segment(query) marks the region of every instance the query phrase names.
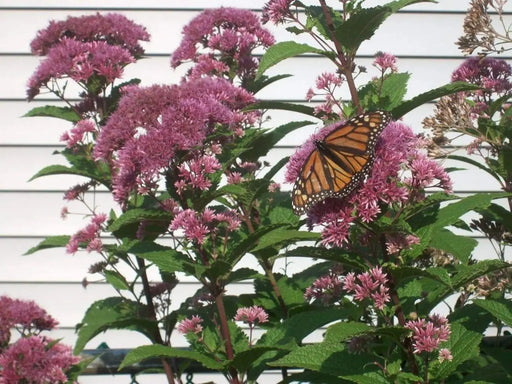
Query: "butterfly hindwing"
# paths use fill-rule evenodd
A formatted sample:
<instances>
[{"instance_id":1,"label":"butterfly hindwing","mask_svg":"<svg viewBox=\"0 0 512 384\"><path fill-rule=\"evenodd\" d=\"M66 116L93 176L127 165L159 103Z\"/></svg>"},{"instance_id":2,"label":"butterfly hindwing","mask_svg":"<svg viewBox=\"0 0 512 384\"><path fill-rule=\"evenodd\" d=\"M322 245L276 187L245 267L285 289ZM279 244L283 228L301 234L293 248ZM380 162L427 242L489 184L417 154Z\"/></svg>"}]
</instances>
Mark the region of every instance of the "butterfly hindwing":
<instances>
[{"instance_id":1,"label":"butterfly hindwing","mask_svg":"<svg viewBox=\"0 0 512 384\"><path fill-rule=\"evenodd\" d=\"M323 141L315 142L316 148L307 159L300 172L292 192L292 201L294 212L299 215L307 212L313 205L330 197L343 197L350 193L368 174L372 166L374 148L378 137L383 128L389 123L391 116L386 112L378 111L360 115L348 121L327 135Z\"/></svg>"}]
</instances>

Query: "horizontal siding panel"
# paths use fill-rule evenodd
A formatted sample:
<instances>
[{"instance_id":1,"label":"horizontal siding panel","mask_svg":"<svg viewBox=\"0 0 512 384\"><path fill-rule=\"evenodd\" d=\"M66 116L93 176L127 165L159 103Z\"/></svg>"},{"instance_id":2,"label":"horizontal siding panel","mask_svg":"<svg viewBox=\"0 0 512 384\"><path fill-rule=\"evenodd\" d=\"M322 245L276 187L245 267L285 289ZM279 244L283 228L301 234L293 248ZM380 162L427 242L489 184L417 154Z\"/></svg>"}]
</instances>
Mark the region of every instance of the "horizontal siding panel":
<instances>
[{"instance_id":1,"label":"horizontal siding panel","mask_svg":"<svg viewBox=\"0 0 512 384\"><path fill-rule=\"evenodd\" d=\"M45 0L43 4L40 0L20 0L13 4L12 0L0 0L0 7L39 8L49 9L53 8L80 9L88 8L101 9L107 8L124 9L136 8L149 9L184 9L207 8L214 8L220 6L225 6L240 7L241 3L240 0L197 0L175 1L147 0L132 0L129 2L122 0L89 0L86 4L81 0L67 0L64 4L59 0ZM438 4L434 3L421 3L408 7L409 10L440 11L465 11L468 6L469 0L439 0ZM261 9L269 0L252 0L249 6L253 9ZM390 1L378 0L367 0L364 5L371 6L380 5L388 3ZM318 2L314 0L306 0L302 3L309 4L317 4ZM339 6L337 1L331 0L326 2L333 6Z\"/></svg>"},{"instance_id":2,"label":"horizontal siding panel","mask_svg":"<svg viewBox=\"0 0 512 384\"><path fill-rule=\"evenodd\" d=\"M463 14L448 13L444 14L399 13L390 17L382 25L371 40L363 44L359 51L359 55L373 55L378 51L390 52L396 55L437 56L462 56L461 52L457 48L454 43L462 33ZM5 35L16 31L17 35L16 39L3 39L0 43L0 52L26 54L30 52L30 43L35 36L37 31L47 27L49 20L63 20L70 16L79 16L96 13L92 11L47 10L43 11L12 10L0 12L0 34ZM185 11L179 12L171 11L121 11L125 16L146 27L151 36L150 42L142 42L148 55L155 54L169 54L177 48L182 37L181 33L184 26L200 13L197 11ZM268 23L265 27L273 33L277 41L293 40L299 42L314 44L311 38L305 34L297 36L286 31L282 25L277 27ZM19 20L23 20L22 26Z\"/></svg>"},{"instance_id":3,"label":"horizontal siding panel","mask_svg":"<svg viewBox=\"0 0 512 384\"><path fill-rule=\"evenodd\" d=\"M96 254L89 254L85 252L79 252L74 255L66 254L63 248L56 248L43 250L30 255L22 256L27 250L40 242L43 238L32 238L2 238L0 242L0 251L2 255L2 267L0 271L0 282L11 283L27 281L40 282L48 281L52 282L73 282L78 284L86 277L88 281L97 281L100 275L91 275L87 273L89 266L100 260L100 256ZM310 266L312 262L309 258L290 257L277 260L273 271L281 272L285 270L291 274L299 272ZM477 236L478 245L474 254L479 258L496 258L495 252L487 239ZM239 267L252 268L261 272L261 270L253 256L248 255L240 262ZM180 276L179 281L189 286L196 281L191 276ZM151 268L150 279L157 281L158 277ZM170 242L162 241L170 246Z\"/></svg>"},{"instance_id":4,"label":"horizontal siding panel","mask_svg":"<svg viewBox=\"0 0 512 384\"><path fill-rule=\"evenodd\" d=\"M270 85L257 94L257 98L285 100L293 97L295 99L305 97L307 90L314 85L317 76L323 72L335 72L334 66L328 61L316 56L292 58L273 67L268 70L268 75L288 73L294 76L279 81ZM400 71L412 73L408 88L408 96L412 96L449 82L451 73L463 62L463 58L451 58L431 60L407 57L398 59L397 65ZM0 72L11 74L4 79L4 85L0 91L0 99L26 99L26 84L28 79L37 66L39 59L35 57L9 56L0 57ZM150 57L126 68L124 79L140 78L143 85L160 84L178 84L185 70L171 70L168 57ZM363 84L378 73L371 65L373 60L369 58L361 58L356 61L357 65L365 66L368 70L368 74L361 74L357 84ZM72 98L78 94L79 89L70 83L68 97ZM349 95L345 87L339 96L347 100ZM16 72L12 73L12 68L16 68ZM47 98L49 94L41 96Z\"/></svg>"},{"instance_id":5,"label":"horizontal siding panel","mask_svg":"<svg viewBox=\"0 0 512 384\"><path fill-rule=\"evenodd\" d=\"M52 149L47 147L14 147L3 147L0 153L0 166L4 173L0 183L0 191L15 191L21 193L25 191L64 191L76 184L86 182L85 178L69 175L47 176L38 178L30 182L26 181L44 166L54 164L65 164L63 157L52 155ZM489 191L498 189L499 187L493 178L483 171L455 160L447 160L442 162L445 167L463 168L468 171L456 171L451 174L456 191L467 191L484 190ZM294 146L283 146L272 149L266 157L262 159L273 165L279 160L294 153ZM295 132L296 137L300 135L302 141L315 131L315 125L308 128ZM285 167L274 178L275 182L284 183L284 177ZM459 149L454 154L465 155L465 149ZM283 185L283 190L289 190L291 186ZM107 194L103 188L99 194L103 196ZM477 162L482 160L477 156L472 156ZM57 203L61 206L66 202L61 200ZM26 197L31 198L32 192Z\"/></svg>"}]
</instances>

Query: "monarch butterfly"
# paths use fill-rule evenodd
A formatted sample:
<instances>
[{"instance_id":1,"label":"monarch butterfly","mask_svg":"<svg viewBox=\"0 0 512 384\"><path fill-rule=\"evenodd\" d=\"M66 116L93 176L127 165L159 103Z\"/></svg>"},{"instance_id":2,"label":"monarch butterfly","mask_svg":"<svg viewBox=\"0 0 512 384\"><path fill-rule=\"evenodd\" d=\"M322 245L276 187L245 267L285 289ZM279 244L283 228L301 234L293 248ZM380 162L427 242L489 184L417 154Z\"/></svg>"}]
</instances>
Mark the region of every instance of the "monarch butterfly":
<instances>
[{"instance_id":1,"label":"monarch butterfly","mask_svg":"<svg viewBox=\"0 0 512 384\"><path fill-rule=\"evenodd\" d=\"M381 111L362 113L336 128L321 141L319 140L313 141L316 147L306 160L293 187L292 196L292 206L295 214L299 215L307 212L313 205L330 197L342 197L347 195L369 174L374 158L374 150L377 139L382 130L387 126L391 119L391 113Z\"/></svg>"}]
</instances>

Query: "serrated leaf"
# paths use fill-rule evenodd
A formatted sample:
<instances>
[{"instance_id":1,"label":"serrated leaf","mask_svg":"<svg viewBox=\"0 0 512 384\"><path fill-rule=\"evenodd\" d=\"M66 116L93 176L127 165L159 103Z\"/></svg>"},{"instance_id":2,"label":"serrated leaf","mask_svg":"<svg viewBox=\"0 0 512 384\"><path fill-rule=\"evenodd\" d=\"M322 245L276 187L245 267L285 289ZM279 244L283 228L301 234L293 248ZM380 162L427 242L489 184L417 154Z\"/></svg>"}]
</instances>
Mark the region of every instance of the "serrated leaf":
<instances>
[{"instance_id":1,"label":"serrated leaf","mask_svg":"<svg viewBox=\"0 0 512 384\"><path fill-rule=\"evenodd\" d=\"M391 112L395 121L414 109L428 102L444 96L459 92L477 90L481 88L473 84L462 82L454 82L439 87L418 95L413 98L402 103L393 109Z\"/></svg>"},{"instance_id":2,"label":"serrated leaf","mask_svg":"<svg viewBox=\"0 0 512 384\"><path fill-rule=\"evenodd\" d=\"M32 181L38 178L46 176L59 175L73 175L86 177L104 183L106 179L99 177L98 172L91 172L88 170L83 169L79 169L75 167L70 167L62 165L51 165L45 167L32 176L28 181Z\"/></svg>"},{"instance_id":3,"label":"serrated leaf","mask_svg":"<svg viewBox=\"0 0 512 384\"><path fill-rule=\"evenodd\" d=\"M103 273L108 283L112 285L115 289L120 290L129 290L129 287L127 282L125 278L119 272L111 270L104 270Z\"/></svg>"},{"instance_id":4,"label":"serrated leaf","mask_svg":"<svg viewBox=\"0 0 512 384\"><path fill-rule=\"evenodd\" d=\"M300 44L293 41L285 41L270 46L262 57L257 71L256 78L257 79L263 75L269 68L286 59L295 56L306 53L322 53L323 51L306 44Z\"/></svg>"},{"instance_id":5,"label":"serrated leaf","mask_svg":"<svg viewBox=\"0 0 512 384\"><path fill-rule=\"evenodd\" d=\"M486 300L476 299L472 301L476 305L486 310L492 314L496 318L509 326L512 326L512 301L506 300L502 302L488 299Z\"/></svg>"},{"instance_id":6,"label":"serrated leaf","mask_svg":"<svg viewBox=\"0 0 512 384\"><path fill-rule=\"evenodd\" d=\"M174 272L184 272L191 275L195 275L196 270L195 267L188 257L175 249L151 242L147 241L148 242L139 242L129 248L127 252L149 261L153 263L162 271L173 273Z\"/></svg>"},{"instance_id":7,"label":"serrated leaf","mask_svg":"<svg viewBox=\"0 0 512 384\"><path fill-rule=\"evenodd\" d=\"M375 32L382 23L392 12L391 8L384 6L377 6L379 7L367 8L363 8L351 15L349 19L344 22L336 29L335 34L336 38L347 51L351 54L356 52L362 42L371 38Z\"/></svg>"},{"instance_id":8,"label":"serrated leaf","mask_svg":"<svg viewBox=\"0 0 512 384\"><path fill-rule=\"evenodd\" d=\"M157 344L153 345L141 346L131 350L125 357L119 367L121 369L147 359L155 357L168 358L182 358L196 361L200 363L205 367L212 370L220 371L224 371L224 366L215 360L201 353L187 350L179 349Z\"/></svg>"},{"instance_id":9,"label":"serrated leaf","mask_svg":"<svg viewBox=\"0 0 512 384\"><path fill-rule=\"evenodd\" d=\"M330 343L337 343L345 341L349 338L369 332L373 328L362 322L356 322L350 321L348 322L339 322L328 327L325 334L324 341Z\"/></svg>"},{"instance_id":10,"label":"serrated leaf","mask_svg":"<svg viewBox=\"0 0 512 384\"><path fill-rule=\"evenodd\" d=\"M292 351L287 355L277 361L268 363L269 366L282 367L299 368L312 370L349 379L351 375L357 375L364 371L377 370L371 366L374 360L372 356L360 354L358 355L349 353L343 344L319 343L298 348Z\"/></svg>"},{"instance_id":11,"label":"serrated leaf","mask_svg":"<svg viewBox=\"0 0 512 384\"><path fill-rule=\"evenodd\" d=\"M257 161L261 157L267 155L270 150L284 137L295 130L302 127L313 124L313 122L307 121L292 121L292 122L285 124L256 137L250 142L244 144L251 147L251 149L239 157L246 161Z\"/></svg>"},{"instance_id":12,"label":"serrated leaf","mask_svg":"<svg viewBox=\"0 0 512 384\"><path fill-rule=\"evenodd\" d=\"M52 117L57 118L76 123L82 119L80 115L75 111L71 108L67 107L61 107L55 106L48 105L34 108L25 114L23 117Z\"/></svg>"},{"instance_id":13,"label":"serrated leaf","mask_svg":"<svg viewBox=\"0 0 512 384\"><path fill-rule=\"evenodd\" d=\"M172 215L166 211L160 210L152 210L140 208L133 208L126 211L109 225L108 228L109 231L114 232L118 231L124 226L136 223L137 224L144 221L159 221L164 223L168 223L172 219Z\"/></svg>"},{"instance_id":14,"label":"serrated leaf","mask_svg":"<svg viewBox=\"0 0 512 384\"><path fill-rule=\"evenodd\" d=\"M51 248L65 247L68 243L70 239L70 236L61 235L63 236L51 236L47 237L36 245L24 253L24 255L29 255L34 253L40 250Z\"/></svg>"},{"instance_id":15,"label":"serrated leaf","mask_svg":"<svg viewBox=\"0 0 512 384\"><path fill-rule=\"evenodd\" d=\"M358 254L342 249L330 249L319 247L302 246L290 250L283 254L278 255L276 258L287 257L305 257L336 262L345 264L360 270L366 270L367 267L365 263Z\"/></svg>"},{"instance_id":16,"label":"serrated leaf","mask_svg":"<svg viewBox=\"0 0 512 384\"><path fill-rule=\"evenodd\" d=\"M314 112L314 108L308 106L297 104L268 100L264 101L260 101L252 104L245 109L246 111L255 110L282 110L301 113L311 117L317 118Z\"/></svg>"},{"instance_id":17,"label":"serrated leaf","mask_svg":"<svg viewBox=\"0 0 512 384\"><path fill-rule=\"evenodd\" d=\"M154 336L158 330L156 321L151 320L146 316L146 307L143 306L136 302L119 297L111 297L94 302L87 310L81 323L77 325L78 335L74 350L74 354L81 353L87 342L100 333L110 329L125 329L137 331L145 335L152 341Z\"/></svg>"},{"instance_id":18,"label":"serrated leaf","mask_svg":"<svg viewBox=\"0 0 512 384\"><path fill-rule=\"evenodd\" d=\"M445 251L451 254L463 263L467 264L473 251L478 244L478 241L470 237L457 235L450 231L444 228L434 232L429 245L434 248Z\"/></svg>"},{"instance_id":19,"label":"serrated leaf","mask_svg":"<svg viewBox=\"0 0 512 384\"><path fill-rule=\"evenodd\" d=\"M433 363L430 371L435 381L448 377L451 373L455 372L460 364L479 355L479 345L482 338L482 334L468 330L458 323L451 324L450 330L451 332L450 339L442 346L449 349L453 357L453 361L446 361L442 363L436 362Z\"/></svg>"},{"instance_id":20,"label":"serrated leaf","mask_svg":"<svg viewBox=\"0 0 512 384\"><path fill-rule=\"evenodd\" d=\"M262 236L255 247L250 252L255 252L259 251L268 247L278 246L284 243L291 243L299 241L316 241L320 239L320 234L318 233L306 231L302 231L291 229L278 228Z\"/></svg>"}]
</instances>

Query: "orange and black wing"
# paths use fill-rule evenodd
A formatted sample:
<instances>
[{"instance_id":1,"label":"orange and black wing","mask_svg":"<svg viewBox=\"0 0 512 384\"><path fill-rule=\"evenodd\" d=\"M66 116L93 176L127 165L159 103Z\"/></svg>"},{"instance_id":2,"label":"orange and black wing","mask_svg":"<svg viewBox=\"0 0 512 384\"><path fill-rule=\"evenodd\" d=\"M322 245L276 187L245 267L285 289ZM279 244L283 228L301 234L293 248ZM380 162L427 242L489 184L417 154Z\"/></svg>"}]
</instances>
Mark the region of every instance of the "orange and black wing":
<instances>
[{"instance_id":1,"label":"orange and black wing","mask_svg":"<svg viewBox=\"0 0 512 384\"><path fill-rule=\"evenodd\" d=\"M321 142L317 143L317 147L308 158L301 170L292 192L292 201L294 212L299 215L307 212L313 205L329 197L343 197L350 193L366 177L370 170L373 162L373 155L375 144L380 133L389 122L391 117L389 113L379 111L360 115L352 119L332 132Z\"/></svg>"}]
</instances>

